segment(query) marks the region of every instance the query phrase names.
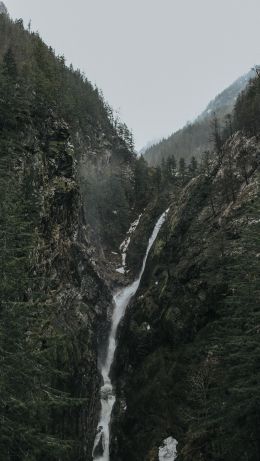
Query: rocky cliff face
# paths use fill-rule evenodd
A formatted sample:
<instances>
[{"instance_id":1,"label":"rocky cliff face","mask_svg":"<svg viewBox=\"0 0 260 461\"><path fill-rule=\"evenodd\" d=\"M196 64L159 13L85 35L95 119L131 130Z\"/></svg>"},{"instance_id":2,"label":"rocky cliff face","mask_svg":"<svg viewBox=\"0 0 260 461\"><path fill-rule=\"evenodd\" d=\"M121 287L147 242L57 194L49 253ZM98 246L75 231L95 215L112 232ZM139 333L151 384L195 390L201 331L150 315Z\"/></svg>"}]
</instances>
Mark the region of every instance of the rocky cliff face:
<instances>
[{"instance_id":1,"label":"rocky cliff face","mask_svg":"<svg viewBox=\"0 0 260 461\"><path fill-rule=\"evenodd\" d=\"M259 261L259 141L237 133L227 141L219 158L215 155L205 167L204 172L190 182L179 196L173 199L167 222L156 242L136 298L130 306L120 331L118 352L114 372L118 396L113 420L112 461L157 461L159 445L170 437L178 440L178 459L185 461L208 460L259 459L259 421L258 388L259 364L258 360L259 278L257 268Z\"/></svg>"},{"instance_id":2,"label":"rocky cliff face","mask_svg":"<svg viewBox=\"0 0 260 461\"><path fill-rule=\"evenodd\" d=\"M24 30L21 22L13 23L6 15L0 15L0 217L0 343L3 374L0 380L1 405L0 450L5 461L24 460L29 457L33 460L90 460L99 416L101 376L98 367L98 354L106 339L111 308L111 289L116 279L115 270L119 254L111 258L112 251L118 248L135 213L133 199L133 181L135 158L123 137L119 135L109 118L104 103L97 90L77 72L67 68L40 39L38 35Z\"/></svg>"},{"instance_id":3,"label":"rocky cliff face","mask_svg":"<svg viewBox=\"0 0 260 461\"><path fill-rule=\"evenodd\" d=\"M30 321L31 347L47 352L50 366L57 371L50 374L47 367L40 384L47 389L55 388L57 394L62 393L64 401L62 406L53 403L49 415L50 421L45 429L50 437L73 441L62 454L68 459L90 459L98 421L100 377L98 369L98 348L108 328L108 315L111 302L111 295L106 283L99 273L92 255L93 245L87 238L85 217L76 168L76 150L72 142L69 125L51 112L40 128L40 135L33 125L27 126L27 133L20 142L19 151L15 164L19 181L27 185L27 199L31 205L36 202L35 210L30 209L30 215L34 214L34 238L28 265L31 274L31 283L25 289L26 302L33 305L36 311L37 321ZM19 453L23 446L19 436L14 445L14 450ZM39 457L47 455L44 448L39 449ZM56 459L54 447L50 452L50 459ZM40 399L40 391L34 390L36 399ZM39 419L40 427L43 423L43 417ZM43 430L35 426L35 432ZM43 369L46 364L40 362Z\"/></svg>"},{"instance_id":4,"label":"rocky cliff face","mask_svg":"<svg viewBox=\"0 0 260 461\"><path fill-rule=\"evenodd\" d=\"M49 335L60 333L63 337L59 353L59 366L67 375L62 384L63 391L68 392L71 399L79 399L84 397L84 404L80 404L72 417L70 407L64 411L62 423L58 414L54 420L54 425L63 426L63 438L78 440L79 446L73 455L80 459L90 459L99 410L99 390L100 380L97 363L98 343L102 333L107 327L107 315L111 297L103 279L97 273L94 261L90 258L91 249L84 230L84 220L83 205L76 173L75 150L70 137L69 126L63 121L50 117L47 124L45 142L46 149L34 159L32 167L40 181L36 183L42 194L42 206L40 232L41 238L36 251L35 271L42 276L41 290L46 293L47 303L55 306L49 327Z\"/></svg>"},{"instance_id":5,"label":"rocky cliff face","mask_svg":"<svg viewBox=\"0 0 260 461\"><path fill-rule=\"evenodd\" d=\"M156 461L170 455L174 460L177 446L179 461L260 461L259 432L259 294L259 211L259 138L236 132L214 154L205 156L199 172L182 178L177 172L164 190L161 177L155 169L148 170L143 159L137 160L132 151L130 135L124 126L116 127L110 110L99 93L79 72L65 66L63 58L57 57L41 40L38 35L24 30L21 20L14 23L5 14L0 16L0 339L1 361L0 388L0 451L4 461L90 461L100 409L100 376L98 360L106 344L112 306L111 295L115 287L131 282L139 271L150 233L158 216L171 204L168 219L150 254L140 288L128 308L125 319L119 329L119 345L112 373L118 396L112 420L111 460L116 461ZM126 266L122 269L122 242L133 221L140 223L127 236ZM240 102L242 118L258 104L247 104L246 94ZM251 135L257 131L255 114L249 114L248 121ZM251 84L250 97L260 94Z\"/></svg>"},{"instance_id":6,"label":"rocky cliff face","mask_svg":"<svg viewBox=\"0 0 260 461\"><path fill-rule=\"evenodd\" d=\"M95 263L96 269L112 288L118 280L118 274L115 269L121 265L121 255L119 247L125 236L130 224L135 218L137 214L134 197L134 177L135 157L131 155L122 141L117 136L107 137L101 127L95 127L93 135L86 140L78 139L79 153L77 168L81 193L83 200L83 208L85 219L84 228L87 240L91 244L92 252L91 258Z\"/></svg>"}]
</instances>

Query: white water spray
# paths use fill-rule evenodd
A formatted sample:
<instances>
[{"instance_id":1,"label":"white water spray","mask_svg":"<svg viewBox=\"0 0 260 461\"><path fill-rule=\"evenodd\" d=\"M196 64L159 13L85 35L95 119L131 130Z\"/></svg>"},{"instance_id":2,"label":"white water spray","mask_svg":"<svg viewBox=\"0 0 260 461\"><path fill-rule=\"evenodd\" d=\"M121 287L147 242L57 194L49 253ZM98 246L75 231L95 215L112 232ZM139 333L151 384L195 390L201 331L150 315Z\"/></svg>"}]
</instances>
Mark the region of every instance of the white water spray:
<instances>
[{"instance_id":1,"label":"white water spray","mask_svg":"<svg viewBox=\"0 0 260 461\"><path fill-rule=\"evenodd\" d=\"M114 310L112 318L111 331L110 330L106 359L101 371L104 383L101 389L101 411L100 420L98 426L98 432L94 443L93 454L93 459L96 461L109 461L110 423L112 410L116 399L111 382L109 377L111 366L113 362L116 348L116 337L118 326L125 313L127 307L131 299L137 291L140 284L141 279L144 272L148 255L153 244L156 239L161 227L165 221L169 208L161 216L158 220L155 226L152 234L149 240L148 245L139 276L133 283L128 286L123 288L116 293L113 298L114 304Z\"/></svg>"}]
</instances>

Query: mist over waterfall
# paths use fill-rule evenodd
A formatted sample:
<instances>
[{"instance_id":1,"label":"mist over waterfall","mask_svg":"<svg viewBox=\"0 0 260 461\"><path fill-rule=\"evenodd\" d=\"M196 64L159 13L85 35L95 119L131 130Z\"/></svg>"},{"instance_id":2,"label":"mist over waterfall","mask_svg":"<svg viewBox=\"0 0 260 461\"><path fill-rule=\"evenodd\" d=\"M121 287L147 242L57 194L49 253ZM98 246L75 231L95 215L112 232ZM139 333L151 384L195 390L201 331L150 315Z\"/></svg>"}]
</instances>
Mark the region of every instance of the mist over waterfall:
<instances>
[{"instance_id":1,"label":"mist over waterfall","mask_svg":"<svg viewBox=\"0 0 260 461\"><path fill-rule=\"evenodd\" d=\"M149 240L145 256L143 261L142 268L138 277L135 281L128 286L123 288L116 292L113 298L114 307L105 362L102 367L101 372L103 379L103 384L101 388L101 411L96 438L94 443L93 454L93 459L97 461L109 461L110 429L111 414L116 400L116 398L111 381L109 376L112 364L114 359L116 347L116 338L118 326L125 313L127 307L131 299L137 291L141 281L141 279L145 269L147 259L151 248L162 226L166 219L169 209L167 209L160 217L156 223L151 236Z\"/></svg>"},{"instance_id":2,"label":"mist over waterfall","mask_svg":"<svg viewBox=\"0 0 260 461\"><path fill-rule=\"evenodd\" d=\"M149 2L149 21L146 2L136 0L102 2L102 15L98 1L58 2L37 2L22 0L0 0L0 435L0 461L242 461L260 461L260 70L258 38L260 1L242 2L189 2L189 7L178 1Z\"/></svg>"}]
</instances>

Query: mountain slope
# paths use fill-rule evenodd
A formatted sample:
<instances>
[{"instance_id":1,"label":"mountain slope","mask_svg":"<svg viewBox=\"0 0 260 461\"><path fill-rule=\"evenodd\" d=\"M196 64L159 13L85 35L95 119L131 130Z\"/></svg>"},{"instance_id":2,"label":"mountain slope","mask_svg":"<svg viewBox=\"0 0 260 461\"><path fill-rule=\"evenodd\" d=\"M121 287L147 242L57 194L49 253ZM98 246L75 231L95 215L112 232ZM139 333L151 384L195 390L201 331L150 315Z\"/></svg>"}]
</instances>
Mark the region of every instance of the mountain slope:
<instances>
[{"instance_id":1,"label":"mountain slope","mask_svg":"<svg viewBox=\"0 0 260 461\"><path fill-rule=\"evenodd\" d=\"M117 251L133 219L139 211L135 193L137 161L132 151L131 137L125 125L115 126L110 109L98 91L79 71L66 67L64 58L55 56L54 51L46 46L37 34L25 30L21 20L13 22L6 14L0 14L0 293L0 346L1 350L0 405L0 439L1 459L8 461L55 461L90 460L100 411L99 391L101 378L98 368L98 352L107 335L111 305L111 285L120 279L115 270L117 262L121 263L119 254L111 257L111 250Z\"/></svg>"},{"instance_id":2,"label":"mountain slope","mask_svg":"<svg viewBox=\"0 0 260 461\"><path fill-rule=\"evenodd\" d=\"M260 186L258 153L260 146L256 139L248 139L238 133L227 142L221 164L212 161L210 172L193 179L180 195L173 200L167 224L156 242L137 296L128 311L120 332L118 354L114 372L118 396L117 407L114 415L112 461L156 461L161 442L171 436L178 441L178 459L185 461L210 460L259 460L259 420L260 416L259 399L260 392L259 381L259 322L260 318L259 291L260 282L259 263L260 242L259 238ZM241 163L247 151L247 175L242 174ZM232 161L233 184L230 181L230 157Z\"/></svg>"},{"instance_id":3,"label":"mountain slope","mask_svg":"<svg viewBox=\"0 0 260 461\"><path fill-rule=\"evenodd\" d=\"M168 138L163 140L149 148L145 151L144 156L149 165L156 165L161 164L162 160L174 155L177 161L183 157L187 162L193 156L200 158L203 152L212 148L211 135L211 123L214 112L218 118L220 126L223 127L229 122L225 117L232 113L237 98L239 94L247 85L250 79L254 77L254 71L250 72L241 77L220 94L212 101L209 104L203 113L192 123L187 124L185 127L173 134Z\"/></svg>"},{"instance_id":4,"label":"mountain slope","mask_svg":"<svg viewBox=\"0 0 260 461\"><path fill-rule=\"evenodd\" d=\"M255 79L236 101L232 122L237 129L216 152L204 157L201 166L181 173L172 167L166 178L159 169L148 168L143 158L137 159L133 152L132 137L125 125L114 122L112 111L96 88L42 42L38 34L25 30L21 20L14 22L5 13L0 15L0 344L1 355L0 392L0 457L5 461L90 461L99 418L101 377L98 363L106 346L112 310L112 295L117 287L127 284L137 274L147 247L147 240L157 218L170 204L169 218L151 251L137 296L131 302L119 330L117 355L112 377L118 396L112 419L111 460L116 461L158 461L158 455L167 449L159 448L167 439L174 449L178 440L178 460L183 461L260 461L259 315L260 255L259 226L260 79ZM239 82L206 109L224 108L224 115L243 81ZM119 246L124 239L129 250L126 256L127 272L125 276L115 270L123 264ZM203 114L197 143L205 134L207 114ZM184 137L195 139L196 123ZM126 233L134 221L139 223L133 232ZM185 151L187 142L179 146Z\"/></svg>"},{"instance_id":5,"label":"mountain slope","mask_svg":"<svg viewBox=\"0 0 260 461\"><path fill-rule=\"evenodd\" d=\"M256 78L241 95L236 104L233 121L240 129L226 140L221 149L203 160L200 173L180 189L174 191L167 221L154 246L138 292L128 309L119 334L119 343L114 373L118 397L113 417L111 457L112 461L157 461L160 447L168 440L178 442L178 460L183 461L228 461L241 460L260 461L259 431L260 361L259 337L260 305L259 234L260 192L259 95L260 79Z\"/></svg>"}]
</instances>

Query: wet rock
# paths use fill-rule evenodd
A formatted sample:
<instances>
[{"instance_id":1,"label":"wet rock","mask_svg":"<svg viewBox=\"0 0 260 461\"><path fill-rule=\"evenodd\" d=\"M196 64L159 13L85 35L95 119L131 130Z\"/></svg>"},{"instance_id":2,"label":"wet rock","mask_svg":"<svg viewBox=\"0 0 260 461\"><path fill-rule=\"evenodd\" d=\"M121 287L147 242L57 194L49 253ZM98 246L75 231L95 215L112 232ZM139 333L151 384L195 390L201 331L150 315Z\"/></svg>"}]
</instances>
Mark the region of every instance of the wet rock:
<instances>
[{"instance_id":1,"label":"wet rock","mask_svg":"<svg viewBox=\"0 0 260 461\"><path fill-rule=\"evenodd\" d=\"M103 432L101 432L99 440L93 451L93 457L96 458L101 457L103 455L104 451L104 436ZM99 430L102 431L102 428Z\"/></svg>"}]
</instances>

